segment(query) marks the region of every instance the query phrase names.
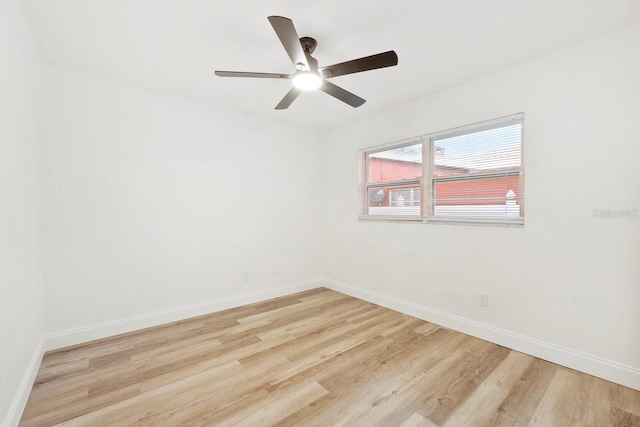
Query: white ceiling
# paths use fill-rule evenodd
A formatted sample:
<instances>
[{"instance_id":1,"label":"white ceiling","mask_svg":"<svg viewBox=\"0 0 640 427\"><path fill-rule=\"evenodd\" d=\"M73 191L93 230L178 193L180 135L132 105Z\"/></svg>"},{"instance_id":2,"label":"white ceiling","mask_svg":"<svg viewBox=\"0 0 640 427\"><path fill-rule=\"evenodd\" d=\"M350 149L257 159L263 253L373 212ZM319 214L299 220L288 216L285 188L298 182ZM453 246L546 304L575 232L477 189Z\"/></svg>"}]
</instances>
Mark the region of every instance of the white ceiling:
<instances>
[{"instance_id":1,"label":"white ceiling","mask_svg":"<svg viewBox=\"0 0 640 427\"><path fill-rule=\"evenodd\" d=\"M134 85L194 98L253 114L320 129L342 124L508 67L581 41L640 21L640 0L387 0L257 1L181 0L22 0L44 62ZM322 66L394 49L399 55L399 66L336 78L331 81L366 99L367 103L356 110L320 92L303 93L288 110L274 111L274 107L289 89L290 80L218 78L213 73L215 69L290 73L294 69L266 18L271 14L292 18L300 35L317 38L318 46L314 55Z\"/></svg>"}]
</instances>

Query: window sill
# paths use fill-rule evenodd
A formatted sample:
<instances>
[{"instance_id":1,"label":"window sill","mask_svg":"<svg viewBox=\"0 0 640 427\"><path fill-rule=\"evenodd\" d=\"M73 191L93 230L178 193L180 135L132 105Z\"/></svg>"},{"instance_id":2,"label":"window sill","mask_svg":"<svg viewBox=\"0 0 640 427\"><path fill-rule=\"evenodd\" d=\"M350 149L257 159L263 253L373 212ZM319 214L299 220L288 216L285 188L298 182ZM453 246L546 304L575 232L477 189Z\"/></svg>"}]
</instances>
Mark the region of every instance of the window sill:
<instances>
[{"instance_id":1,"label":"window sill","mask_svg":"<svg viewBox=\"0 0 640 427\"><path fill-rule=\"evenodd\" d=\"M513 228L524 228L524 219L507 221L501 220L490 220L486 219L480 220L463 220L456 218L448 217L450 218L425 218L414 216L401 217L399 216L383 216L361 215L357 217L359 222L394 222L411 223L428 224L451 225L476 226L504 227Z\"/></svg>"},{"instance_id":2,"label":"window sill","mask_svg":"<svg viewBox=\"0 0 640 427\"><path fill-rule=\"evenodd\" d=\"M424 219L420 216L392 216L370 215L360 215L357 220L364 222L405 222L422 223Z\"/></svg>"}]
</instances>

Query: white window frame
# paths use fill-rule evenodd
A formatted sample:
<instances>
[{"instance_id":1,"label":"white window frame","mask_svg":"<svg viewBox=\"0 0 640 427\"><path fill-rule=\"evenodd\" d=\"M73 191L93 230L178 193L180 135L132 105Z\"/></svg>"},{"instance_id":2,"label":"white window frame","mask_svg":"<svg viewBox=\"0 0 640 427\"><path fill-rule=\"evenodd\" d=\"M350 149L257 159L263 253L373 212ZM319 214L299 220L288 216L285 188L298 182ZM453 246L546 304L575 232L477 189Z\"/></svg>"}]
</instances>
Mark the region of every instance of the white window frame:
<instances>
[{"instance_id":1,"label":"white window frame","mask_svg":"<svg viewBox=\"0 0 640 427\"><path fill-rule=\"evenodd\" d=\"M424 198L420 205L420 213L417 215L370 215L366 214L368 209L369 193L370 190L385 188L401 187L420 186L422 190L423 177L419 179L403 180L378 183L366 183L369 175L368 164L366 157L371 154L388 150L392 148L399 148L422 144L422 148L424 153L424 142L423 137L417 137L378 146L365 150L360 150L361 155L359 156L362 162L362 167L359 169L365 172L360 174L361 180L362 195L361 202L362 210L359 219L374 220L397 221L421 221L424 213L423 207L424 203ZM422 171L424 172L424 157Z\"/></svg>"},{"instance_id":2,"label":"white window frame","mask_svg":"<svg viewBox=\"0 0 640 427\"><path fill-rule=\"evenodd\" d=\"M440 181L469 179L469 177L435 177L430 173L435 167L433 154L435 141L444 137L450 137L479 132L491 128L507 126L509 122L522 123L521 146L520 153L521 157L520 170L507 173L510 175L518 175L522 177L524 190L524 113L518 113L512 115L407 139L360 150L359 154L360 204L360 214L357 218L361 221L382 221L439 224L474 225L485 225L515 227L524 227L524 217L520 217L509 219L437 217L433 214L433 193L434 183ZM368 156L377 152L418 144L422 143L422 179L378 183L368 183ZM373 215L367 214L369 205L368 191L377 188L419 186L421 192L420 215ZM506 176L504 172L483 174L481 178Z\"/></svg>"}]
</instances>

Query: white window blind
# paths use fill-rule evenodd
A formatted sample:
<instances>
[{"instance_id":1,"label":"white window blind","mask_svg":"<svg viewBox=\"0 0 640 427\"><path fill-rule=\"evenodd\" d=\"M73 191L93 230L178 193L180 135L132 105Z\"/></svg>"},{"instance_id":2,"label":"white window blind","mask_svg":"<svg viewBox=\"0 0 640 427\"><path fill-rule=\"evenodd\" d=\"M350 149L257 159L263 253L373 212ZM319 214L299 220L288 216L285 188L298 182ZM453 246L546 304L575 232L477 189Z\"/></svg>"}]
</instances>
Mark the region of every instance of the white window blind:
<instances>
[{"instance_id":1,"label":"white window blind","mask_svg":"<svg viewBox=\"0 0 640 427\"><path fill-rule=\"evenodd\" d=\"M522 118L515 118L486 125L476 126L446 135L431 137L432 162L429 179L430 191L430 219L497 221L521 223L524 213L522 155Z\"/></svg>"},{"instance_id":2,"label":"white window blind","mask_svg":"<svg viewBox=\"0 0 640 427\"><path fill-rule=\"evenodd\" d=\"M420 138L406 141L397 146L390 149L370 152L366 153L366 205L365 210L367 215L384 217L388 216L413 217L421 218L420 194L423 170L423 145Z\"/></svg>"},{"instance_id":3,"label":"white window blind","mask_svg":"<svg viewBox=\"0 0 640 427\"><path fill-rule=\"evenodd\" d=\"M524 225L524 181L522 139L523 131L523 114L508 117L420 137L375 149L365 150L365 202L363 208L363 219L405 219L429 222L482 223L491 224Z\"/></svg>"}]
</instances>

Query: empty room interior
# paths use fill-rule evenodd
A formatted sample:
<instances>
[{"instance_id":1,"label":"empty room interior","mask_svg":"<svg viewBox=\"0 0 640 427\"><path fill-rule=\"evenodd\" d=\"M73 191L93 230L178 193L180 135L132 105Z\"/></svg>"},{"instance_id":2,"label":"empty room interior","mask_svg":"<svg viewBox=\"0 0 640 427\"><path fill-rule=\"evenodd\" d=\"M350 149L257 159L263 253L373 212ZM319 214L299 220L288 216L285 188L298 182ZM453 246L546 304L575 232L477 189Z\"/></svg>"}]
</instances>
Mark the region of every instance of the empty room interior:
<instances>
[{"instance_id":1,"label":"empty room interior","mask_svg":"<svg viewBox=\"0 0 640 427\"><path fill-rule=\"evenodd\" d=\"M299 1L3 0L0 4L0 421L2 426L271 426L640 426L640 2L636 0L336 1Z\"/></svg>"}]
</instances>

